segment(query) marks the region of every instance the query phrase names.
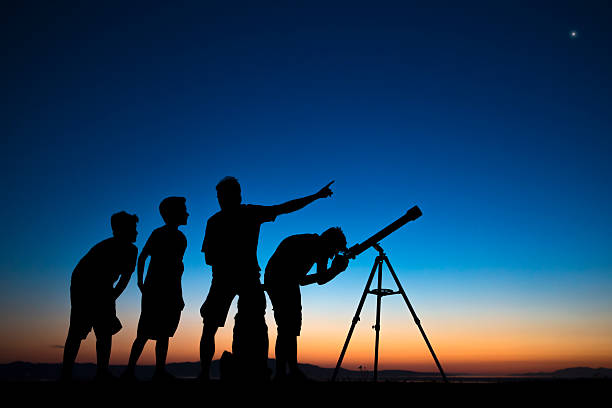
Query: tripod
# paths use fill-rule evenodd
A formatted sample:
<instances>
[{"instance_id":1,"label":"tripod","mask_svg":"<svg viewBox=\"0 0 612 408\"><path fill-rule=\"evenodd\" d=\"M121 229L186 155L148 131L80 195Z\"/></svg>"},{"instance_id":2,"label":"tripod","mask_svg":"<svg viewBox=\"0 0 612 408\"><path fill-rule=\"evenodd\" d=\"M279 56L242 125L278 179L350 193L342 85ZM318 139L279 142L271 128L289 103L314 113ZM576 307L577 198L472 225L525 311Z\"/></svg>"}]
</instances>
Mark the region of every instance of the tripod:
<instances>
[{"instance_id":1,"label":"tripod","mask_svg":"<svg viewBox=\"0 0 612 408\"><path fill-rule=\"evenodd\" d=\"M415 322L419 329L439 370L444 382L448 382L444 372L414 310L403 288L386 255L378 243L372 245L379 253L376 258L362 295L342 350L332 376L331 381L335 381L351 338L355 327L360 318L360 314L368 294L376 295L377 300L376 317L376 324L372 327L376 330L374 360L374 383L378 378L378 358L380 323L381 303L382 297L390 295L401 294L409 309ZM399 290L395 291L381 288L382 284L382 273L383 263L386 264ZM370 290L371 285L376 271L378 271L377 281L378 279L377 289Z\"/></svg>"}]
</instances>

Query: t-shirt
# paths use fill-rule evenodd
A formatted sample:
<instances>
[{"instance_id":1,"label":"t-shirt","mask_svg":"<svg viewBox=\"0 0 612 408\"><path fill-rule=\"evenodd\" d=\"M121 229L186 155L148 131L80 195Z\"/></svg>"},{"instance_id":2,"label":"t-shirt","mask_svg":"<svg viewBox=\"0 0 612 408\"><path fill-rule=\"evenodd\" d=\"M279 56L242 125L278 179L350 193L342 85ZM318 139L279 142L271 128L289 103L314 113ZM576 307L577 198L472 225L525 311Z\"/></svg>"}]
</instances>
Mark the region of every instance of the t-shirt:
<instances>
[{"instance_id":1,"label":"t-shirt","mask_svg":"<svg viewBox=\"0 0 612 408\"><path fill-rule=\"evenodd\" d=\"M285 238L280 244L268 262L265 273L264 280L266 286L271 286L289 284L298 284L305 277L316 262L325 262L327 265L327 259L322 253L320 236L317 234L300 234Z\"/></svg>"},{"instance_id":2,"label":"t-shirt","mask_svg":"<svg viewBox=\"0 0 612 408\"><path fill-rule=\"evenodd\" d=\"M261 224L265 222L274 221L279 212L276 206L243 205L231 210L222 210L211 216L207 222L205 236L202 247L202 252L204 252L207 264L212 266L214 276L226 278L250 277L255 274L258 276L260 269L257 258L257 247Z\"/></svg>"},{"instance_id":3,"label":"t-shirt","mask_svg":"<svg viewBox=\"0 0 612 408\"><path fill-rule=\"evenodd\" d=\"M143 252L150 254L151 257L144 284L145 290L149 294L158 294L164 297L172 297L178 301L182 302L182 295L181 278L184 270L183 259L187 244L186 238L182 232L175 228L171 228L167 226L163 226L154 230L151 234L143 248Z\"/></svg>"},{"instance_id":4,"label":"t-shirt","mask_svg":"<svg viewBox=\"0 0 612 408\"><path fill-rule=\"evenodd\" d=\"M134 244L112 237L100 242L93 247L89 251L77 264L71 276L71 292L73 300L90 301L112 298L114 284L121 275L134 273L138 251Z\"/></svg>"}]
</instances>

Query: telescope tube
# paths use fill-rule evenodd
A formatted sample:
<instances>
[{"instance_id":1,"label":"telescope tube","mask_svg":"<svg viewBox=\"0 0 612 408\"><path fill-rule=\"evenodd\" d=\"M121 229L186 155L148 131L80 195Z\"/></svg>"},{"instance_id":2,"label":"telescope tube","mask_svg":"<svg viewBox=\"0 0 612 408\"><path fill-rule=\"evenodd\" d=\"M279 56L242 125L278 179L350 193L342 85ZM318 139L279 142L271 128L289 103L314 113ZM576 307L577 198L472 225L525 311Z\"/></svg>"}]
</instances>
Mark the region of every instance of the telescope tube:
<instances>
[{"instance_id":1,"label":"telescope tube","mask_svg":"<svg viewBox=\"0 0 612 408\"><path fill-rule=\"evenodd\" d=\"M423 214L418 206L415 206L410 209L402 216L363 242L355 245L348 249L345 255L349 258L354 258L392 233L407 223L420 217Z\"/></svg>"}]
</instances>

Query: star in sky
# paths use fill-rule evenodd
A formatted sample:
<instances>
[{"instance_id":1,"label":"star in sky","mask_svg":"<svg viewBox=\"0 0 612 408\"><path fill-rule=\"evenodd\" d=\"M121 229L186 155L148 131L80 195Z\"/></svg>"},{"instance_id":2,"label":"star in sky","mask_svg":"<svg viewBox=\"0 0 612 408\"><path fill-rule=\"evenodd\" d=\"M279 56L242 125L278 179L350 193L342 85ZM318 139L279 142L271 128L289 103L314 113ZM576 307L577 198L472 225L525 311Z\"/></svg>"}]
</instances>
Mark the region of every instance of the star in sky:
<instances>
[{"instance_id":1,"label":"star in sky","mask_svg":"<svg viewBox=\"0 0 612 408\"><path fill-rule=\"evenodd\" d=\"M570 36L570 38L577 38L578 36L578 32L575 30L571 30L569 34Z\"/></svg>"}]
</instances>

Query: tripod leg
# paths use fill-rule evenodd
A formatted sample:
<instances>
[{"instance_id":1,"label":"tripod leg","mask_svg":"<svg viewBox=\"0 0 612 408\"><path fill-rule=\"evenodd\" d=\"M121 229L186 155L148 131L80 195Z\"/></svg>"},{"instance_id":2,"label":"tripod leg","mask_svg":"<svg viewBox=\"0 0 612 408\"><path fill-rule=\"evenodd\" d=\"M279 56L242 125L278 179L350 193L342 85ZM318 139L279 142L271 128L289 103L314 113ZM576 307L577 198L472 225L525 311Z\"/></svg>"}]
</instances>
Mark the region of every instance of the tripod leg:
<instances>
[{"instance_id":1,"label":"tripod leg","mask_svg":"<svg viewBox=\"0 0 612 408\"><path fill-rule=\"evenodd\" d=\"M359 317L372 282L375 273L378 265L383 263L378 256L375 261L368 279L364 290L362 295L350 328L342 350L340 355L336 366L332 376L331 381L335 381L351 338L355 327L357 323L360 319Z\"/></svg>"},{"instance_id":2,"label":"tripod leg","mask_svg":"<svg viewBox=\"0 0 612 408\"><path fill-rule=\"evenodd\" d=\"M382 291L381 293L382 285L382 268L383 264L382 259L378 264L378 277L377 294L376 322L374 328L376 333L375 336L375 342L374 365L374 374L373 381L377 383L378 371L378 354L379 348L380 326L381 307Z\"/></svg>"},{"instance_id":3,"label":"tripod leg","mask_svg":"<svg viewBox=\"0 0 612 408\"><path fill-rule=\"evenodd\" d=\"M444 372L440 363L425 333L421 325L420 321L415 312L400 282L387 257L384 255L384 260L388 267L396 284L408 307L413 317L413 318L419 329L439 370L442 377L445 382L448 382Z\"/></svg>"}]
</instances>

